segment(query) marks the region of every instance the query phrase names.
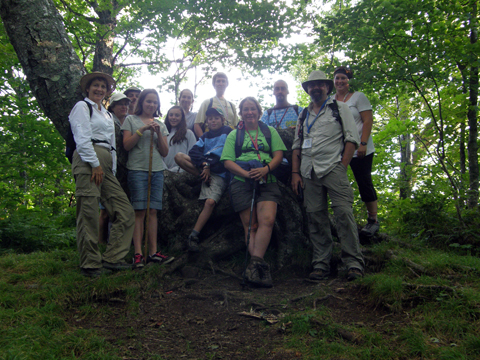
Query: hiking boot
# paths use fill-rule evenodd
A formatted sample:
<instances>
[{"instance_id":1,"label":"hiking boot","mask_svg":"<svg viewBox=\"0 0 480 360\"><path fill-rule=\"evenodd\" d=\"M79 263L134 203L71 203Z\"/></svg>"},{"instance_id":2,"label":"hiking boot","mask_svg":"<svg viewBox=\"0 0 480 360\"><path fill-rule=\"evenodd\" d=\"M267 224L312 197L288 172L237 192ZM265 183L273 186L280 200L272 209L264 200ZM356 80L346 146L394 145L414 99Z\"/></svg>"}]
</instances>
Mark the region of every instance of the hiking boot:
<instances>
[{"instance_id":1,"label":"hiking boot","mask_svg":"<svg viewBox=\"0 0 480 360\"><path fill-rule=\"evenodd\" d=\"M246 270L245 276L248 283L253 286L260 287L270 288L273 286L270 271L269 265L265 262L251 261Z\"/></svg>"},{"instance_id":2,"label":"hiking boot","mask_svg":"<svg viewBox=\"0 0 480 360\"><path fill-rule=\"evenodd\" d=\"M189 236L186 242L186 245L187 251L197 253L200 251L199 242L199 238L196 236Z\"/></svg>"},{"instance_id":3,"label":"hiking boot","mask_svg":"<svg viewBox=\"0 0 480 360\"><path fill-rule=\"evenodd\" d=\"M258 263L257 265L259 272L260 276L261 286L268 288L270 288L273 286L271 274L269 265L265 262L261 263Z\"/></svg>"},{"instance_id":4,"label":"hiking boot","mask_svg":"<svg viewBox=\"0 0 480 360\"><path fill-rule=\"evenodd\" d=\"M367 237L371 237L374 236L375 233L379 231L379 223L377 220L371 219L369 218L367 223L365 227L360 231L360 235Z\"/></svg>"},{"instance_id":5,"label":"hiking boot","mask_svg":"<svg viewBox=\"0 0 480 360\"><path fill-rule=\"evenodd\" d=\"M353 281L357 279L363 278L363 273L360 269L356 268L351 268L348 270L347 279L349 281Z\"/></svg>"},{"instance_id":6,"label":"hiking boot","mask_svg":"<svg viewBox=\"0 0 480 360\"><path fill-rule=\"evenodd\" d=\"M148 256L147 260L147 264L151 262L158 264L167 264L171 262L175 259L174 257L170 257L161 253L159 250L158 252L152 255Z\"/></svg>"},{"instance_id":7,"label":"hiking boot","mask_svg":"<svg viewBox=\"0 0 480 360\"><path fill-rule=\"evenodd\" d=\"M330 271L325 270L321 269L315 269L309 274L309 278L312 280L327 280L330 275Z\"/></svg>"},{"instance_id":8,"label":"hiking boot","mask_svg":"<svg viewBox=\"0 0 480 360\"><path fill-rule=\"evenodd\" d=\"M132 269L139 269L144 267L145 263L145 261L143 255L137 253L137 254L134 255L133 263L132 267L134 268Z\"/></svg>"},{"instance_id":9,"label":"hiking boot","mask_svg":"<svg viewBox=\"0 0 480 360\"><path fill-rule=\"evenodd\" d=\"M103 268L114 271L117 271L128 270L132 268L132 264L129 264L123 261L115 263L105 262L107 261L102 261Z\"/></svg>"},{"instance_id":10,"label":"hiking boot","mask_svg":"<svg viewBox=\"0 0 480 360\"><path fill-rule=\"evenodd\" d=\"M111 272L103 268L81 268L81 274L84 276L93 278L94 277L98 277L102 275L111 273Z\"/></svg>"}]
</instances>

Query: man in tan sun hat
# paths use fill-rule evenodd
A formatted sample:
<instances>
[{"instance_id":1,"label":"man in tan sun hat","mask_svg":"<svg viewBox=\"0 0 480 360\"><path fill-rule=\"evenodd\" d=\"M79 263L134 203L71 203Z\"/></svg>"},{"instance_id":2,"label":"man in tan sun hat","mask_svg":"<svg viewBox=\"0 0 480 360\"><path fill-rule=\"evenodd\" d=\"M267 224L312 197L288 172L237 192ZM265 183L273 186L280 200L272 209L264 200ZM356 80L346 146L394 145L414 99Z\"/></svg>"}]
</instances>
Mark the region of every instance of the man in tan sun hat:
<instances>
[{"instance_id":1,"label":"man in tan sun hat","mask_svg":"<svg viewBox=\"0 0 480 360\"><path fill-rule=\"evenodd\" d=\"M297 123L292 157L292 189L298 195L304 187L304 201L308 217L310 236L313 247L312 265L314 270L309 277L314 280L324 280L330 276L330 260L332 255L333 241L330 229L327 193L330 198L336 221L338 237L342 248L342 261L348 270L347 279L354 280L363 276L364 262L360 249L357 227L353 215L353 191L347 178L347 168L355 150L359 145L360 141L352 113L346 104L328 96L333 91L333 82L321 71L312 71L307 80L301 84L303 88L310 96L312 102L299 116Z\"/></svg>"}]
</instances>

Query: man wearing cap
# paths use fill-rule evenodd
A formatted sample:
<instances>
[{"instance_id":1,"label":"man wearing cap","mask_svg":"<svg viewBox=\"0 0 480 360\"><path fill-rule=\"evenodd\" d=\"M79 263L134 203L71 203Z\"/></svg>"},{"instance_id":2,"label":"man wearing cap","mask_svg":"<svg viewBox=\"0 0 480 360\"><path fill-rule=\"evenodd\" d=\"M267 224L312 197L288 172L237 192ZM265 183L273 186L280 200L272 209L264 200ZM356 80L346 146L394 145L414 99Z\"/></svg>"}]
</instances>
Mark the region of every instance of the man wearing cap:
<instances>
[{"instance_id":1,"label":"man wearing cap","mask_svg":"<svg viewBox=\"0 0 480 360\"><path fill-rule=\"evenodd\" d=\"M347 178L347 168L355 150L359 145L360 141L352 113L347 105L328 96L333 90L333 80L327 79L323 71L313 71L302 85L303 89L310 95L311 101L308 108L304 109L298 118L292 150L292 188L297 195L304 187L304 203L306 207L311 241L313 246L312 264L313 268L310 278L316 280L322 280L329 277L333 243L328 214L328 194L330 198L335 217L338 236L342 250L341 260L348 270L347 279L354 280L363 276L364 262L360 247L357 228L353 215L353 191Z\"/></svg>"},{"instance_id":2,"label":"man wearing cap","mask_svg":"<svg viewBox=\"0 0 480 360\"><path fill-rule=\"evenodd\" d=\"M124 95L126 96L131 100L128 111L128 115L134 115L136 104L139 96L142 90L137 87L131 86L133 87L130 87L124 91Z\"/></svg>"},{"instance_id":3,"label":"man wearing cap","mask_svg":"<svg viewBox=\"0 0 480 360\"><path fill-rule=\"evenodd\" d=\"M233 129L235 128L238 122L238 119L235 107L232 103L226 100L224 96L225 91L228 85L228 79L225 73L219 72L213 76L212 83L216 93L215 97L205 100L201 105L195 120L194 131L197 137L201 137L204 132L208 131L206 121L206 111L211 108L221 109L225 119L225 125Z\"/></svg>"},{"instance_id":4,"label":"man wearing cap","mask_svg":"<svg viewBox=\"0 0 480 360\"><path fill-rule=\"evenodd\" d=\"M227 136L233 130L229 127L224 125L225 119L222 109L213 107L206 111L207 124L209 128L208 132L204 133L190 151L188 155L179 152L175 157L175 160L180 167L191 174L200 176L202 180L202 185L199 200L205 200L204 206L190 235L186 240L185 247L189 252L199 252L199 236L201 231L213 212L214 208L222 196L228 185L226 178L226 170L223 164L220 160Z\"/></svg>"},{"instance_id":5,"label":"man wearing cap","mask_svg":"<svg viewBox=\"0 0 480 360\"><path fill-rule=\"evenodd\" d=\"M288 84L283 80L279 80L274 83L273 93L276 99L276 105L264 112L260 120L264 123L277 129L295 128L299 114L303 109L297 105L292 105L288 102L287 97L289 93L288 88Z\"/></svg>"}]
</instances>

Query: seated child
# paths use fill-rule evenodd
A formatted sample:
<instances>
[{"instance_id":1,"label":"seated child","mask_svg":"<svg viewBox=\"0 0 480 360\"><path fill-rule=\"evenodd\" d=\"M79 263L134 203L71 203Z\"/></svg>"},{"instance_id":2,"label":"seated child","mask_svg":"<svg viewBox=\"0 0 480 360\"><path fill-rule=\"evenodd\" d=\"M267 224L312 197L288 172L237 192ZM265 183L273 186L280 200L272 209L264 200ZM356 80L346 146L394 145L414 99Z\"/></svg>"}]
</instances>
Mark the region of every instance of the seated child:
<instances>
[{"instance_id":1,"label":"seated child","mask_svg":"<svg viewBox=\"0 0 480 360\"><path fill-rule=\"evenodd\" d=\"M168 155L163 159L168 171L175 172L181 172L183 171L175 162L174 158L177 153L188 153L196 142L196 138L193 132L187 128L186 118L183 109L179 106L173 106L167 113L165 120L165 124L169 132L167 139L169 148Z\"/></svg>"},{"instance_id":2,"label":"seated child","mask_svg":"<svg viewBox=\"0 0 480 360\"><path fill-rule=\"evenodd\" d=\"M191 174L200 176L202 180L202 185L199 200L206 200L202 211L200 214L194 227L186 242L186 247L189 252L199 252L199 235L202 229L210 217L216 204L221 198L228 185L226 178L227 173L220 159L227 135L232 130L229 126L224 126L225 121L225 117L221 109L212 107L206 111L207 124L210 131L203 134L187 155L183 153L178 153L175 157L176 163L183 169Z\"/></svg>"}]
</instances>

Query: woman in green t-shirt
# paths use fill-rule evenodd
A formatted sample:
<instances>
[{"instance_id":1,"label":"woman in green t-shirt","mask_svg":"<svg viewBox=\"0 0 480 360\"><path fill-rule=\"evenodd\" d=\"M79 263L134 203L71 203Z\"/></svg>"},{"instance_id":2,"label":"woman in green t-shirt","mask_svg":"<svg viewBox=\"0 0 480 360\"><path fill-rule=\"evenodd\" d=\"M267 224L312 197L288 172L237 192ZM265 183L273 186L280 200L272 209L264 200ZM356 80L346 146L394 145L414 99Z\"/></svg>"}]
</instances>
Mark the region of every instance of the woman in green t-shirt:
<instances>
[{"instance_id":1,"label":"woman in green t-shirt","mask_svg":"<svg viewBox=\"0 0 480 360\"><path fill-rule=\"evenodd\" d=\"M251 256L251 260L246 270L246 279L251 285L266 287L272 287L272 282L269 265L265 262L263 258L270 241L277 210L277 205L281 195L275 177L270 173L279 166L283 158L283 152L286 148L276 130L272 127L268 127L259 121L262 111L261 106L255 98L248 97L241 101L239 108L242 120L237 129L232 131L227 137L221 159L224 163L226 169L235 175L230 188L232 201L235 211L239 213L244 229L249 252ZM244 137L240 155L236 153L235 145L237 138L237 132L244 133ZM254 186L256 190L252 215L250 239L247 239L250 220L250 211ZM270 132L270 142L265 135L268 131Z\"/></svg>"}]
</instances>

